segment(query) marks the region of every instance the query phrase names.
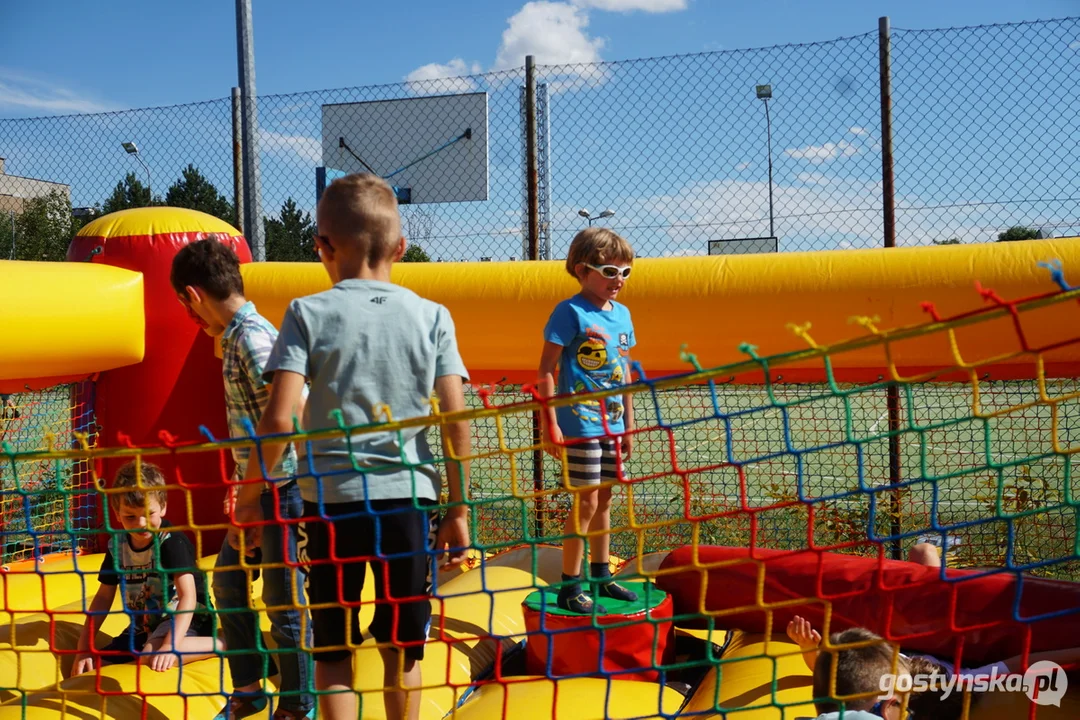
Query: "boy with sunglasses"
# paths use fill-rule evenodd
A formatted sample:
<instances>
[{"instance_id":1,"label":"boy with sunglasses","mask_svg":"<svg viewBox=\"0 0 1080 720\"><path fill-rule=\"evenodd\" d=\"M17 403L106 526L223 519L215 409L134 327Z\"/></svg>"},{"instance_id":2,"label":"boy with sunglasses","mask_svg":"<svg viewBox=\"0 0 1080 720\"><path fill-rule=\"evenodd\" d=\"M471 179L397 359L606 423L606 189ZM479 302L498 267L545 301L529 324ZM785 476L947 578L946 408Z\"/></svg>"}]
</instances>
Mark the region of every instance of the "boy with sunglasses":
<instances>
[{"instance_id":1,"label":"boy with sunglasses","mask_svg":"<svg viewBox=\"0 0 1080 720\"><path fill-rule=\"evenodd\" d=\"M633 411L631 394L620 394L549 409L541 415L549 452L559 459L565 445L565 466L570 485L575 489L576 512L571 512L564 527L563 572L558 607L582 614L607 612L582 590L582 571L585 535L590 539L590 576L596 583L595 595L629 601L637 600L636 594L611 581L609 556L612 486L622 474L622 460L632 452ZM589 227L573 238L566 261L566 270L580 282L581 292L556 306L545 328L538 389L543 398L556 395L556 368L558 394L587 393L617 388L627 383L630 370L630 350L636 342L629 310L615 300L630 275L634 253L627 241L607 228Z\"/></svg>"}]
</instances>

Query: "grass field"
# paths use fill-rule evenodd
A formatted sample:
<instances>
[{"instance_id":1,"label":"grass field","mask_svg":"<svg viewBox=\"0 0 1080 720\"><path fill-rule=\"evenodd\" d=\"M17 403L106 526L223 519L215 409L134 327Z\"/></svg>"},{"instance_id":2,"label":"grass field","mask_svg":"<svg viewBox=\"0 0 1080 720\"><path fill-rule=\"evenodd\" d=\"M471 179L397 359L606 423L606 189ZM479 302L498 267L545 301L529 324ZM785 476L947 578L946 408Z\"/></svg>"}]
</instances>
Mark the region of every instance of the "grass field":
<instances>
[{"instance_id":1,"label":"grass field","mask_svg":"<svg viewBox=\"0 0 1080 720\"><path fill-rule=\"evenodd\" d=\"M750 540L752 519L757 546L788 549L806 547L811 533L816 543L860 554L876 554L877 542L904 553L923 534L949 535L960 542L949 564L1038 566L1040 573L1071 576L1076 537L1069 455L1054 455L1051 405L1039 404L1034 381L982 383L979 400L984 413L1014 409L989 419L973 418L971 386L963 384L927 384L901 388L900 487L889 486L889 423L884 387L845 386L839 396L822 385L774 385L775 405L761 386L718 386L715 398L707 386L693 385L636 397L638 435L634 456L625 468L630 485L620 489L613 512L612 552L621 556L672 548L691 541L694 525L699 524L699 543L746 545ZM474 428L477 454L496 453L473 462L473 496L482 502L476 517L481 542L495 547L530 540L558 542L570 499L565 493L536 499L530 415L513 413L500 419L504 451L500 453L496 421L479 421ZM1066 449L1080 441L1080 426L1073 430L1077 402L1060 403L1056 439ZM542 475L545 490L560 484L559 464L545 456ZM1080 391L1078 381L1048 381L1047 392L1054 398ZM526 400L518 388L506 388L491 400L498 405ZM536 512L543 513L542 533L536 534Z\"/></svg>"},{"instance_id":2,"label":"grass field","mask_svg":"<svg viewBox=\"0 0 1080 720\"><path fill-rule=\"evenodd\" d=\"M638 432L635 453L624 469L628 484L618 489L613 516L612 552L623 558L690 543L696 527L700 543L746 545L783 549L806 547L809 541L861 554L908 549L922 534L950 535L961 542L951 561L958 565L1019 565L1057 576L1073 577L1077 523L1070 455L1053 453L1053 436L1064 450L1080 444L1079 401L1060 402L1055 429L1049 404L1034 404L1038 397L1034 381L982 383L979 398L983 412L1010 411L986 420L972 417L972 387L962 384L925 384L901 388L900 487L889 486L889 424L884 387L844 386L837 395L824 385L773 385L774 402L760 386L719 386L715 394L703 384L635 395ZM473 495L478 542L493 549L529 542L560 543L571 496L561 490L560 464L546 455L541 458L541 494L535 491L531 413L510 411L474 423ZM19 559L34 550L29 528L43 541L62 541L56 533L73 514L82 525L91 519L85 497L69 495L81 471L70 463L18 461L0 468L0 517L4 562ZM22 404L20 418L7 421L7 441L24 451L48 432L70 437L73 388L16 396ZM505 385L489 398L501 407L530 399L519 387ZM1080 392L1080 381L1048 381L1051 398ZM470 402L479 407L482 399L473 393Z\"/></svg>"}]
</instances>

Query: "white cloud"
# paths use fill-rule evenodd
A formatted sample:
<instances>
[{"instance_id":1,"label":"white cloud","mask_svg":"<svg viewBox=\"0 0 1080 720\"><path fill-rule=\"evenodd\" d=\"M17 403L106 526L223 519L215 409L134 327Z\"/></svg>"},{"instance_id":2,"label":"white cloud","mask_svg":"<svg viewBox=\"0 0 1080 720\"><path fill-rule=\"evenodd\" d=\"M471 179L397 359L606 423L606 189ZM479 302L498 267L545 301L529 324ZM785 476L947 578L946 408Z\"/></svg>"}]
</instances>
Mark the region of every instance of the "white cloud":
<instances>
[{"instance_id":1,"label":"white cloud","mask_svg":"<svg viewBox=\"0 0 1080 720\"><path fill-rule=\"evenodd\" d=\"M852 126L849 130L850 133L859 136L864 136L868 135L868 131L864 128L859 126Z\"/></svg>"},{"instance_id":2,"label":"white cloud","mask_svg":"<svg viewBox=\"0 0 1080 720\"><path fill-rule=\"evenodd\" d=\"M751 162L748 161L737 164L734 169L738 171L743 171L748 169L753 166Z\"/></svg>"},{"instance_id":3,"label":"white cloud","mask_svg":"<svg viewBox=\"0 0 1080 720\"><path fill-rule=\"evenodd\" d=\"M775 231L784 250L880 247L882 242L881 182L809 173L798 177L812 182L774 185ZM767 181L725 180L689 183L673 194L620 202L638 207L649 214L651 222L667 227L665 236L653 239L657 251L686 254L706 250L709 240L766 236L769 229L769 189ZM943 231L941 214L933 212L912 212L905 209L926 206L926 199L915 195L898 195L898 244L903 246L928 245L935 239L957 236L965 243L992 240L997 227L988 227L987 212L975 210L951 215L947 231Z\"/></svg>"},{"instance_id":4,"label":"white cloud","mask_svg":"<svg viewBox=\"0 0 1080 720\"><path fill-rule=\"evenodd\" d=\"M818 164L831 161L840 157L849 157L859 153L859 147L842 140L835 143L830 142L819 146L810 145L801 148L784 150L784 154L792 158L806 160L814 164Z\"/></svg>"},{"instance_id":5,"label":"white cloud","mask_svg":"<svg viewBox=\"0 0 1080 720\"><path fill-rule=\"evenodd\" d=\"M504 30L493 70L498 70L521 67L527 55L534 55L537 64L547 65L594 63L601 61L600 53L606 42L601 38L590 38L587 32L589 16L583 9L564 3L539 0L525 4L515 15L508 19L508 27Z\"/></svg>"},{"instance_id":6,"label":"white cloud","mask_svg":"<svg viewBox=\"0 0 1080 720\"><path fill-rule=\"evenodd\" d=\"M454 58L445 64L431 63L422 66L410 72L404 78L410 90L417 94L458 93L472 92L477 86L473 79L463 76L479 74L482 70L480 64L475 62L468 64L463 58Z\"/></svg>"},{"instance_id":7,"label":"white cloud","mask_svg":"<svg viewBox=\"0 0 1080 720\"><path fill-rule=\"evenodd\" d=\"M319 139L303 135L292 135L265 130L260 127L260 151L273 154L282 157L289 157L299 159L302 163L317 166L322 164L322 145Z\"/></svg>"},{"instance_id":8,"label":"white cloud","mask_svg":"<svg viewBox=\"0 0 1080 720\"><path fill-rule=\"evenodd\" d=\"M687 0L573 0L574 4L580 7L615 12L622 12L641 11L651 13L662 13L685 10L687 6Z\"/></svg>"},{"instance_id":9,"label":"white cloud","mask_svg":"<svg viewBox=\"0 0 1080 720\"><path fill-rule=\"evenodd\" d=\"M813 185L819 185L821 186L828 185L833 182L833 178L820 173L805 172L797 174L797 178L800 182Z\"/></svg>"},{"instance_id":10,"label":"white cloud","mask_svg":"<svg viewBox=\"0 0 1080 720\"><path fill-rule=\"evenodd\" d=\"M1068 48L1071 50L1080 50L1080 39L1069 44Z\"/></svg>"},{"instance_id":11,"label":"white cloud","mask_svg":"<svg viewBox=\"0 0 1080 720\"><path fill-rule=\"evenodd\" d=\"M6 110L52 113L96 113L111 110L109 106L54 83L23 73L8 69L0 69L0 111Z\"/></svg>"}]
</instances>

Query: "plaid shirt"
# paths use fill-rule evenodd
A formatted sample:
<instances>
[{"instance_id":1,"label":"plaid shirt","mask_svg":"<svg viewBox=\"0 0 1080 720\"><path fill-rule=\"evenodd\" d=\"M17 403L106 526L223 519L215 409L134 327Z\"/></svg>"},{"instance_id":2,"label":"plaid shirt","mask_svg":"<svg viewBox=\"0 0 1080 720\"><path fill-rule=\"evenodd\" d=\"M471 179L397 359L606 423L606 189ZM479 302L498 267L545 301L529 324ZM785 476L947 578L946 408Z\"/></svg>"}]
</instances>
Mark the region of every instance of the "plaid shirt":
<instances>
[{"instance_id":1,"label":"plaid shirt","mask_svg":"<svg viewBox=\"0 0 1080 720\"><path fill-rule=\"evenodd\" d=\"M278 335L277 329L257 312L255 305L249 301L238 310L224 331L221 341L225 395L230 434L232 438L251 437L254 427L258 425L269 398L268 384L263 378L263 371ZM274 471L278 484L288 482L296 474L297 462L295 449L291 443L286 449L281 461ZM251 447L237 447L232 450L238 479L244 476Z\"/></svg>"}]
</instances>

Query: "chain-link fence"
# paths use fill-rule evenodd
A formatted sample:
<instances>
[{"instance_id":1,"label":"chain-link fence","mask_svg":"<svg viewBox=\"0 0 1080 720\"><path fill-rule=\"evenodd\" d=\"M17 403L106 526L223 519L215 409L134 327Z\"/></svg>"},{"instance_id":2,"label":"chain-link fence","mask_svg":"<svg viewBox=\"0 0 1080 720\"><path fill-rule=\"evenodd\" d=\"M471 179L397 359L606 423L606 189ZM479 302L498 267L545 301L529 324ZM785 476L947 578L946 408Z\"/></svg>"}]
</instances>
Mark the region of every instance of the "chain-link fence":
<instances>
[{"instance_id":1,"label":"chain-link fence","mask_svg":"<svg viewBox=\"0 0 1080 720\"><path fill-rule=\"evenodd\" d=\"M535 104L528 102L524 69L463 77L258 98L262 201L269 259L314 260L309 246L318 185L347 170L370 168L400 187L406 232L417 247L410 258L439 260L524 259L529 253L526 108L536 117L538 257L561 257L574 233L589 222L603 222L628 238L643 256L877 247L883 245L882 130L879 32L827 42L585 65L537 66ZM1061 20L934 31L891 31L891 68L897 245L991 241L1007 231L1010 238L1074 235L1080 232L1080 195L1074 170L1080 160L1080 98L1074 88L1080 69L1080 17ZM74 229L98 213L155 202L194 207L236 222L239 141L231 99L187 105L78 116L0 120L0 155L6 159L0 182L0 257L60 258Z\"/></svg>"}]
</instances>

